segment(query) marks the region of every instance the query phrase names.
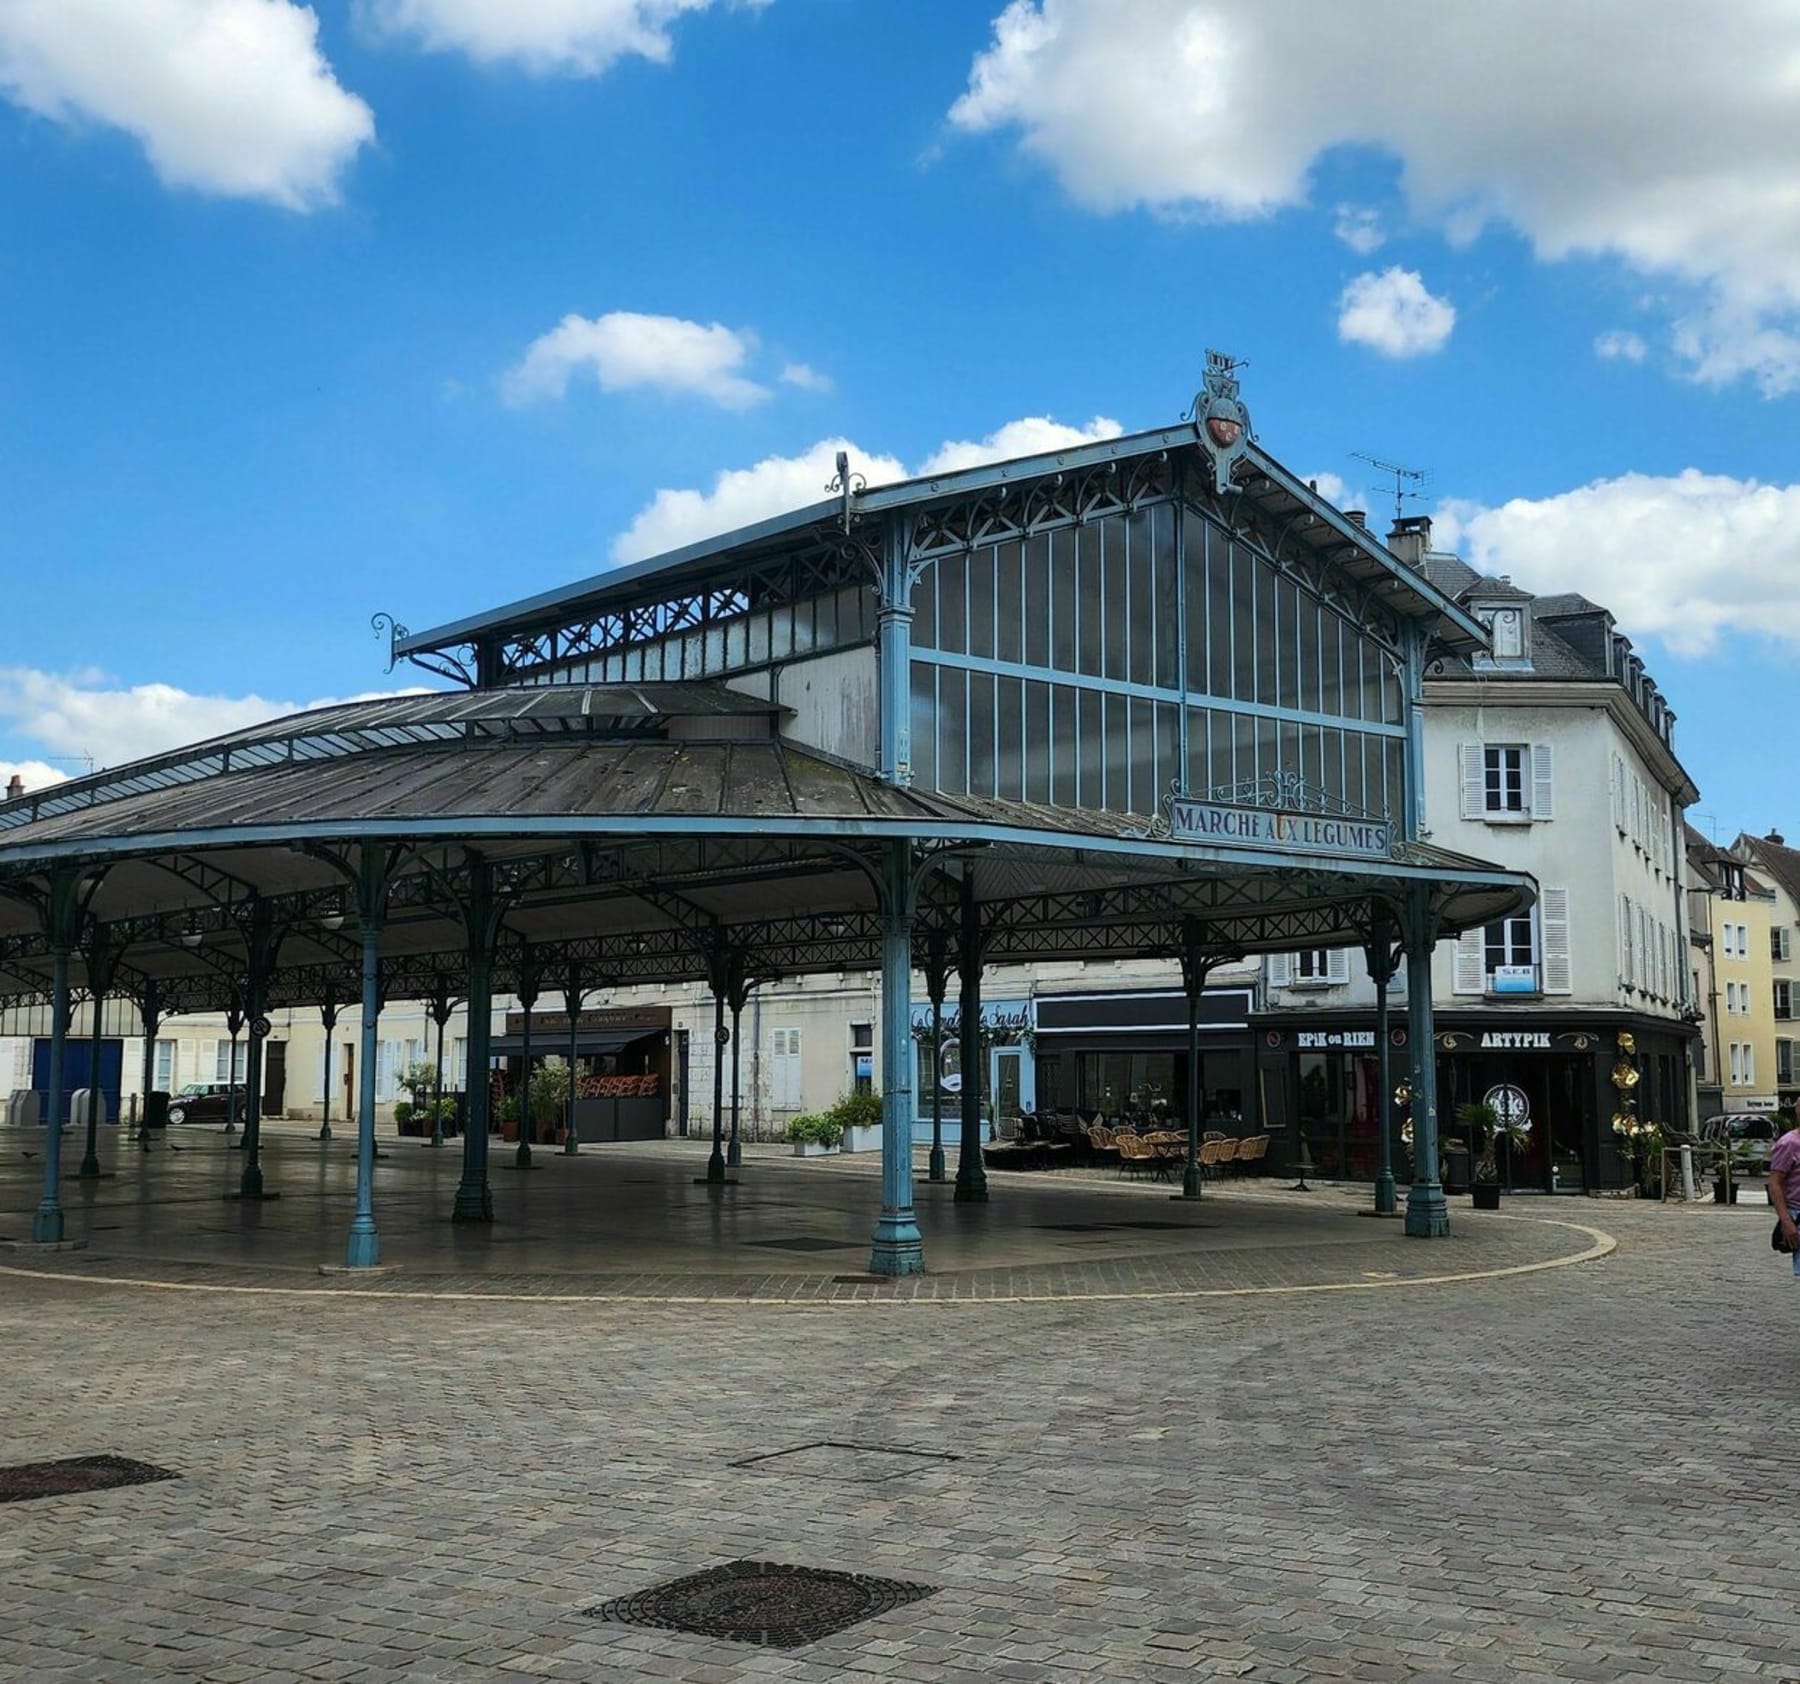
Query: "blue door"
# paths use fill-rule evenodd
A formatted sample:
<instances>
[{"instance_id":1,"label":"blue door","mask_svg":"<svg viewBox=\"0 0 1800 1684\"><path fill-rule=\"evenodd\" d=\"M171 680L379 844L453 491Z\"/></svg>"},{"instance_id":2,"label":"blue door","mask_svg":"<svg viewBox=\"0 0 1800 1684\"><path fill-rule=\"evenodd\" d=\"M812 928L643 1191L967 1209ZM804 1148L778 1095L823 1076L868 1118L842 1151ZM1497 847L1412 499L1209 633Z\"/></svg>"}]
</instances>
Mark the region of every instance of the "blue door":
<instances>
[{"instance_id":1,"label":"blue door","mask_svg":"<svg viewBox=\"0 0 1800 1684\"><path fill-rule=\"evenodd\" d=\"M108 1119L116 1124L121 1113L121 1093L124 1044L122 1039L103 1039L100 1048L100 1085L105 1095ZM68 1094L90 1085L92 1042L70 1038L65 1044L64 1064L65 1084L63 1115L66 1124L69 1116ZM40 1119L48 1121L48 1100L50 1039L42 1036L33 1042L32 1085L37 1092Z\"/></svg>"}]
</instances>

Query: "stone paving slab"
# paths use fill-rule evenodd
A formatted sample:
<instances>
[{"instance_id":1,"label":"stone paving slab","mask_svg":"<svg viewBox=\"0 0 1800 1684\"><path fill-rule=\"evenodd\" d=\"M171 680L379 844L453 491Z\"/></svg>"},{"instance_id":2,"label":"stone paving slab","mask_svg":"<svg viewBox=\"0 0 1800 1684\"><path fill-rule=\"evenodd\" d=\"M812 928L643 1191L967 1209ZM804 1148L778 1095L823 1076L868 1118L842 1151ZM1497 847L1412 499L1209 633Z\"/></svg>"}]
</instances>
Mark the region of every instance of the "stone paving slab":
<instances>
[{"instance_id":1,"label":"stone paving slab","mask_svg":"<svg viewBox=\"0 0 1800 1684\"><path fill-rule=\"evenodd\" d=\"M957 1205L950 1186L920 1182L915 1192L929 1273L892 1282L867 1277L868 1236L880 1198L876 1155L799 1160L777 1150L750 1148L738 1186L717 1190L692 1183L702 1142L655 1142L594 1148L574 1158L544 1153L528 1175L495 1165L496 1222L458 1226L445 1220L461 1153L391 1141L376 1174L384 1269L346 1272L336 1263L354 1204L350 1147L276 1127L269 1143L267 1181L287 1191L276 1203L228 1203L242 1159L220 1131L181 1130L179 1150L143 1154L110 1139L112 1179L65 1184L69 1234L81 1249L49 1251L17 1242L0 1253L0 1267L71 1279L144 1282L169 1288L401 1297L460 1296L778 1303L921 1303L1367 1290L1541 1267L1602 1256L1611 1243L1582 1201L1525 1200L1498 1217L1460 1207L1448 1239L1408 1242L1397 1223L1362 1219L1369 1191L1321 1188L1305 1195L1251 1181L1213 1185L1196 1204L1173 1199L1167 1186L1131 1184L1105 1175L995 1175L988 1205ZM6 1154L0 1138L0 1235L26 1233L42 1161Z\"/></svg>"},{"instance_id":2,"label":"stone paving slab","mask_svg":"<svg viewBox=\"0 0 1800 1684\"><path fill-rule=\"evenodd\" d=\"M0 1556L0 1678L920 1680L1711 1679L1792 1677L1800 1622L1779 1537L1789 1465L1779 1427L1793 1373L1793 1280L1769 1257L1760 1224L1623 1205L1607 1213L1620 1247L1593 1265L1410 1291L1186 1301L975 1304L956 1317L845 1315L823 1306L758 1317L731 1305L394 1301L377 1318L345 1299L173 1294L12 1277L1 1301L8 1459L114 1451L177 1469L174 1482L12 1506ZM734 1558L788 1561L930 1583L937 1594L802 1650L774 1652L584 1619L596 1603ZM734 1466L750 1453L825 1440L958 1454L875 1483L811 1457Z\"/></svg>"}]
</instances>

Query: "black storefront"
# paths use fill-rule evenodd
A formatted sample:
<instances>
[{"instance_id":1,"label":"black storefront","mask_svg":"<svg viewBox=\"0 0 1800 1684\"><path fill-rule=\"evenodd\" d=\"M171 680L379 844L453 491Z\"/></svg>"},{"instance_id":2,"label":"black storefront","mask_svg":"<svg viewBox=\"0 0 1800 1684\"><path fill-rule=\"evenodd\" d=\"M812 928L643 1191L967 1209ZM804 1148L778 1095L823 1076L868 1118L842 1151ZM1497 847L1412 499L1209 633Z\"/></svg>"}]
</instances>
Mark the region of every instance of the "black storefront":
<instances>
[{"instance_id":1,"label":"black storefront","mask_svg":"<svg viewBox=\"0 0 1800 1684\"><path fill-rule=\"evenodd\" d=\"M1537 1015L1450 1010L1438 1014L1436 1035L1441 1137L1446 1150L1446 1172L1466 1171L1468 1139L1456 1116L1465 1104L1484 1100L1529 1125L1523 1145L1498 1150L1501 1184L1518 1191L1605 1192L1629 1188L1637 1176L1628 1145L1612 1124L1616 1114L1629 1107L1637 1117L1680 1129L1689 1127L1687 1072L1692 1030L1665 1020L1624 1013ZM1365 1013L1258 1014L1253 1021L1258 1090L1275 1154L1323 1179L1373 1180L1379 1159L1379 1078L1373 1016ZM1391 1080L1402 1084L1409 1060L1403 1009L1390 1021ZM1397 1177L1410 1172L1401 1111L1396 1110L1393 1158Z\"/></svg>"},{"instance_id":2,"label":"black storefront","mask_svg":"<svg viewBox=\"0 0 1800 1684\"><path fill-rule=\"evenodd\" d=\"M1035 1000L1033 1045L1037 1110L1043 1112L1139 1118L1184 1118L1189 1081L1187 997L1177 988L1039 995ZM1254 1131L1249 990L1219 988L1203 993L1200 1012L1200 1075L1208 1126L1234 1134Z\"/></svg>"}]
</instances>

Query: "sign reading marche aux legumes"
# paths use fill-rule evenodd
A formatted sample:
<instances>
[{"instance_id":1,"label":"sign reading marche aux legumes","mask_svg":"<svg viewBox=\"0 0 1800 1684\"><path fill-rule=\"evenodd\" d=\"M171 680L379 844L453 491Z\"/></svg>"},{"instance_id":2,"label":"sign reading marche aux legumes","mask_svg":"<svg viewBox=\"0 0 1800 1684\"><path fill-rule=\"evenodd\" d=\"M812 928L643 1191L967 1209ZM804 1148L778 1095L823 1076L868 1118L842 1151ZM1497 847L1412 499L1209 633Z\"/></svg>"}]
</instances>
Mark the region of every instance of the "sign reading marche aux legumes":
<instances>
[{"instance_id":1,"label":"sign reading marche aux legumes","mask_svg":"<svg viewBox=\"0 0 1800 1684\"><path fill-rule=\"evenodd\" d=\"M1173 799L1166 804L1172 840L1329 855L1386 858L1391 852L1393 836L1392 824L1380 821L1292 811Z\"/></svg>"}]
</instances>

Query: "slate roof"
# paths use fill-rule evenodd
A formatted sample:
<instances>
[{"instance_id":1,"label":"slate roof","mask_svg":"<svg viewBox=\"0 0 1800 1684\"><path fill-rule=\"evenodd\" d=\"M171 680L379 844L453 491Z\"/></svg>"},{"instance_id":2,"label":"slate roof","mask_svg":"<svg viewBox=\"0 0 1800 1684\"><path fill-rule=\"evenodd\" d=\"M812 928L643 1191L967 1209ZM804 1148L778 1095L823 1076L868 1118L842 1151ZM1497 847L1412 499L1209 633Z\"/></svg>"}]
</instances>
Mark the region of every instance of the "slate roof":
<instances>
[{"instance_id":1,"label":"slate roof","mask_svg":"<svg viewBox=\"0 0 1800 1684\"><path fill-rule=\"evenodd\" d=\"M1781 888L1796 905L1800 905L1800 851L1765 837L1755 837L1745 834L1738 838L1731 852L1733 857L1759 868Z\"/></svg>"}]
</instances>

